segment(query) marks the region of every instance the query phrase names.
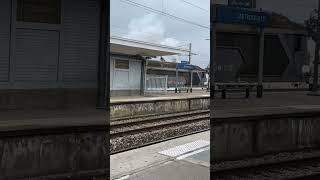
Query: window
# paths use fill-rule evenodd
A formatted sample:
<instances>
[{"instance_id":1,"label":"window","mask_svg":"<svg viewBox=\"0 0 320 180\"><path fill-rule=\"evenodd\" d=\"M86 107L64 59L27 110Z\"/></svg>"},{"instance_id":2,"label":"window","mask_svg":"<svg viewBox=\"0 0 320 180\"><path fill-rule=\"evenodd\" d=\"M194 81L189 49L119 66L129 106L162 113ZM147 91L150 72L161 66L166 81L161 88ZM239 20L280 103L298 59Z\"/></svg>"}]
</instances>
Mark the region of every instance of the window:
<instances>
[{"instance_id":1,"label":"window","mask_svg":"<svg viewBox=\"0 0 320 180\"><path fill-rule=\"evenodd\" d=\"M129 61L127 60L115 60L115 68L118 69L124 69L129 70Z\"/></svg>"},{"instance_id":2,"label":"window","mask_svg":"<svg viewBox=\"0 0 320 180\"><path fill-rule=\"evenodd\" d=\"M40 23L55 24L60 24L60 10L61 12L60 1L62 0L17 0L17 21L28 22Z\"/></svg>"}]
</instances>

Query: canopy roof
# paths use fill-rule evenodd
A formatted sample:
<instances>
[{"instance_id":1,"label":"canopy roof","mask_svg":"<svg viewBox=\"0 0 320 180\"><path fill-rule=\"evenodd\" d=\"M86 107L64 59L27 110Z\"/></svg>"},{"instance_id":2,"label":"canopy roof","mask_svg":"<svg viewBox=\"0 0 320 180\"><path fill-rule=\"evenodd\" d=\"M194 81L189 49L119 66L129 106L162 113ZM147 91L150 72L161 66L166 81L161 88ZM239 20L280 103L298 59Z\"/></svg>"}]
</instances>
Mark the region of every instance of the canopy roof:
<instances>
[{"instance_id":1,"label":"canopy roof","mask_svg":"<svg viewBox=\"0 0 320 180\"><path fill-rule=\"evenodd\" d=\"M140 41L118 37L111 37L110 40L110 49L111 53L121 54L130 55L136 55L153 57L158 56L180 55L185 55L189 53L189 49L184 49L156 44Z\"/></svg>"}]
</instances>

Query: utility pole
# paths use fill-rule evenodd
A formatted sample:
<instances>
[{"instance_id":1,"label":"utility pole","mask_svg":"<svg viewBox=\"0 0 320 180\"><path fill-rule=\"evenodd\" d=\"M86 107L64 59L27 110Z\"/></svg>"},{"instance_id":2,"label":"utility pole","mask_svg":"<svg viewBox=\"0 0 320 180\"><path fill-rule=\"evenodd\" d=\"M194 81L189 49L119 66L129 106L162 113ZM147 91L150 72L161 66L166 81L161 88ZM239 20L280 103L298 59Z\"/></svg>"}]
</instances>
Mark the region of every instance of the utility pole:
<instances>
[{"instance_id":1,"label":"utility pole","mask_svg":"<svg viewBox=\"0 0 320 180\"><path fill-rule=\"evenodd\" d=\"M191 64L192 48L192 43L189 43L189 56L188 54L189 58L189 64Z\"/></svg>"},{"instance_id":2,"label":"utility pole","mask_svg":"<svg viewBox=\"0 0 320 180\"><path fill-rule=\"evenodd\" d=\"M191 66L191 62L192 50L192 43L189 43L189 63ZM191 69L190 76L190 93L192 93L192 89L193 81L192 83L193 79L193 73Z\"/></svg>"},{"instance_id":3,"label":"utility pole","mask_svg":"<svg viewBox=\"0 0 320 180\"><path fill-rule=\"evenodd\" d=\"M319 76L318 72L319 58L320 42L319 43L320 31L320 22L319 24L320 16L320 0L318 2L317 20L316 37L317 37L316 40L315 54L314 63L314 74L313 81L312 92L315 93L317 92L318 88L318 76Z\"/></svg>"}]
</instances>

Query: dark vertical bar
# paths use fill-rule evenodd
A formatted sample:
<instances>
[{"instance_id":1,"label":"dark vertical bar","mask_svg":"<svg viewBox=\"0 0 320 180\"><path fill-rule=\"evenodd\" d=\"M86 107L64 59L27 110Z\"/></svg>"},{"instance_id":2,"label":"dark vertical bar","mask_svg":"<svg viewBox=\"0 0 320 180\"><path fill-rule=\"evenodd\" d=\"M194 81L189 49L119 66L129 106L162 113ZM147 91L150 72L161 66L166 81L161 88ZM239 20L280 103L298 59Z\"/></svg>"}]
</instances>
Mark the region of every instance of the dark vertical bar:
<instances>
[{"instance_id":1,"label":"dark vertical bar","mask_svg":"<svg viewBox=\"0 0 320 180\"><path fill-rule=\"evenodd\" d=\"M259 55L258 72L258 79L257 92L257 96L258 98L262 98L263 96L263 77L264 71L263 73L264 67L264 35L265 37L264 28L262 27L260 28L259 43Z\"/></svg>"},{"instance_id":2,"label":"dark vertical bar","mask_svg":"<svg viewBox=\"0 0 320 180\"><path fill-rule=\"evenodd\" d=\"M211 25L210 30L210 103L213 104L214 94L214 73L213 75L214 70L214 66L216 51L216 10L214 4L214 0L210 0L210 22ZM210 106L211 108L212 110L212 106Z\"/></svg>"},{"instance_id":3,"label":"dark vertical bar","mask_svg":"<svg viewBox=\"0 0 320 180\"><path fill-rule=\"evenodd\" d=\"M252 8L256 8L256 0L252 0Z\"/></svg>"},{"instance_id":4,"label":"dark vertical bar","mask_svg":"<svg viewBox=\"0 0 320 180\"><path fill-rule=\"evenodd\" d=\"M175 93L177 93L178 89L178 66L176 66L176 75L175 88Z\"/></svg>"},{"instance_id":5,"label":"dark vertical bar","mask_svg":"<svg viewBox=\"0 0 320 180\"><path fill-rule=\"evenodd\" d=\"M145 86L146 70L147 72L146 63L146 59L143 59L141 65L141 70L142 68L141 73L141 80L140 91L140 95L144 96L145 94L145 88L146 84Z\"/></svg>"},{"instance_id":6,"label":"dark vertical bar","mask_svg":"<svg viewBox=\"0 0 320 180\"><path fill-rule=\"evenodd\" d=\"M97 101L97 108L102 109L106 111L106 130L105 143L108 154L105 155L109 156L110 148L109 136L110 124L110 0L100 0L101 11L100 18L100 49L98 67L98 78ZM110 168L109 168L108 174L106 179L110 179ZM108 157L108 161L109 167L110 167L110 158Z\"/></svg>"},{"instance_id":7,"label":"dark vertical bar","mask_svg":"<svg viewBox=\"0 0 320 180\"><path fill-rule=\"evenodd\" d=\"M110 3L109 1L101 0L100 3L101 7L100 20L100 49L98 65L98 79L97 100L97 108L102 109L106 109L108 106L110 87L110 83L109 76L110 78L109 69L109 37L110 39L109 34L110 27L109 29L110 9Z\"/></svg>"},{"instance_id":8,"label":"dark vertical bar","mask_svg":"<svg viewBox=\"0 0 320 180\"><path fill-rule=\"evenodd\" d=\"M106 120L107 124L106 133L106 141L107 148L106 148L108 153L107 155L109 158L106 159L108 159L109 169L107 179L110 179L110 160L109 154L110 150L110 134L109 136L110 128L110 1L108 0L104 0L105 2L105 7L106 27L105 40L104 38L105 43L104 43L106 48L105 53L104 53L106 61L105 60L106 73L104 77L105 77L105 96L104 100L106 101Z\"/></svg>"},{"instance_id":9,"label":"dark vertical bar","mask_svg":"<svg viewBox=\"0 0 320 180\"><path fill-rule=\"evenodd\" d=\"M214 136L214 117L213 113L214 95L214 67L213 67L215 59L216 51L216 9L214 5L215 0L210 0L210 79L210 105L210 142L211 149L210 147L210 162L212 163L214 160L214 152L213 148ZM212 172L210 172L210 173L212 177Z\"/></svg>"}]
</instances>

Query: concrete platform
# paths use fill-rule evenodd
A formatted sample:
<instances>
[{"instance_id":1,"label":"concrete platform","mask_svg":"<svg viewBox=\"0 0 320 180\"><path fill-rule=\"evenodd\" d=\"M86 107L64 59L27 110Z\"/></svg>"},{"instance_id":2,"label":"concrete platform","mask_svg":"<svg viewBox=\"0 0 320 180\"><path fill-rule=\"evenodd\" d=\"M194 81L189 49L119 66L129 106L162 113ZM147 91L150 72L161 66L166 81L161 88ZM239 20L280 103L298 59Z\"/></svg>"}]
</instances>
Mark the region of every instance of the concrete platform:
<instances>
[{"instance_id":1,"label":"concrete platform","mask_svg":"<svg viewBox=\"0 0 320 180\"><path fill-rule=\"evenodd\" d=\"M211 119L213 146L211 153L215 154L212 159L218 161L243 159L250 157L262 156L268 154L291 151L299 151L304 149L320 147L319 131L320 123L320 97L312 97L307 95L307 91L303 92L266 92L261 100L254 97L247 99L241 98L241 94L233 94L227 99L214 99L213 113Z\"/></svg>"},{"instance_id":2,"label":"concrete platform","mask_svg":"<svg viewBox=\"0 0 320 180\"><path fill-rule=\"evenodd\" d=\"M203 91L195 91L192 93L184 93L186 92L179 93L169 92L166 94L155 94L151 96L123 96L111 97L110 99L110 103L113 104L123 103L134 102L144 102L157 101L175 99L184 99L197 98L210 97L210 96L209 92Z\"/></svg>"},{"instance_id":3,"label":"concrete platform","mask_svg":"<svg viewBox=\"0 0 320 180\"><path fill-rule=\"evenodd\" d=\"M0 112L1 116L0 125L0 161L1 165L0 169L1 179L22 179L26 178L30 179L34 178L37 179L64 179L68 177L72 179L77 179L81 176L86 177L98 176L104 175L109 173L109 165L107 153L108 136L106 122L107 117L104 110L98 110L91 108L84 109L52 110L4 111Z\"/></svg>"},{"instance_id":4,"label":"concrete platform","mask_svg":"<svg viewBox=\"0 0 320 180\"><path fill-rule=\"evenodd\" d=\"M221 99L217 96L214 100L214 106L213 104L215 118L220 117L230 117L251 116L273 114L277 114L312 112L316 112L320 111L320 97L314 96L308 96L308 91L303 91L299 92L265 92L263 99L257 99L255 96L248 99L243 98L241 93L231 94L228 99ZM54 110L30 110L26 111L18 110L12 110L0 111L1 115L0 122L0 131L6 131L24 129L24 130L31 129L47 128L94 125L105 125L107 119L105 110L98 110L94 108L86 108L84 109ZM174 99L181 100L203 98L208 99L210 94L205 94L201 93L190 94L179 94L177 95L171 94L167 96L155 97L132 97L129 99L121 99L125 97L117 99L113 99L110 101L119 103L124 102L129 102L148 101L155 102L163 100L165 101ZM203 106L204 108L208 106Z\"/></svg>"},{"instance_id":5,"label":"concrete platform","mask_svg":"<svg viewBox=\"0 0 320 180\"><path fill-rule=\"evenodd\" d=\"M150 115L158 115L162 114L175 113L186 112L194 110L208 110L210 103L210 98L209 94L204 91L194 93L169 93L166 95L162 95L150 97L142 97L144 96L136 97L121 97L113 98L109 101L111 101L110 113L111 119L115 119L141 116Z\"/></svg>"},{"instance_id":6,"label":"concrete platform","mask_svg":"<svg viewBox=\"0 0 320 180\"><path fill-rule=\"evenodd\" d=\"M209 145L204 142L210 142L210 131L197 134L176 139L145 147L121 153L110 156L111 172L111 179L126 179L131 180L135 179L148 180L177 180L194 179L205 180L209 179L210 169L210 162ZM165 152L171 152L172 156L161 154ZM185 144L189 148L182 148L188 150L180 151L181 147L186 147Z\"/></svg>"},{"instance_id":7,"label":"concrete platform","mask_svg":"<svg viewBox=\"0 0 320 180\"><path fill-rule=\"evenodd\" d=\"M227 99L221 99L220 95L216 93L213 106L215 110L221 110L226 111L234 109L246 109L250 108L269 107L283 107L287 106L306 105L320 105L320 97L310 96L308 95L309 91L291 91L289 92L264 92L263 98L259 99L255 97L256 93L253 93L249 99L244 99L244 93L232 93L228 94Z\"/></svg>"},{"instance_id":8,"label":"concrete platform","mask_svg":"<svg viewBox=\"0 0 320 180\"><path fill-rule=\"evenodd\" d=\"M104 110L99 110L92 108L86 108L84 109L80 109L58 110L30 110L26 111L20 110L14 110L0 111L1 115L0 126L0 132L5 132L22 130L43 129L65 128L72 127L99 126L106 126L107 122L106 111Z\"/></svg>"},{"instance_id":9,"label":"concrete platform","mask_svg":"<svg viewBox=\"0 0 320 180\"><path fill-rule=\"evenodd\" d=\"M213 118L232 117L242 117L253 116L276 115L282 115L299 113L308 112L320 112L320 97L309 96L307 91L291 91L289 92L265 92L263 98L260 99L253 96L248 99L243 98L243 93L231 93L227 99L222 99L218 97L220 96L215 96L213 107Z\"/></svg>"}]
</instances>

